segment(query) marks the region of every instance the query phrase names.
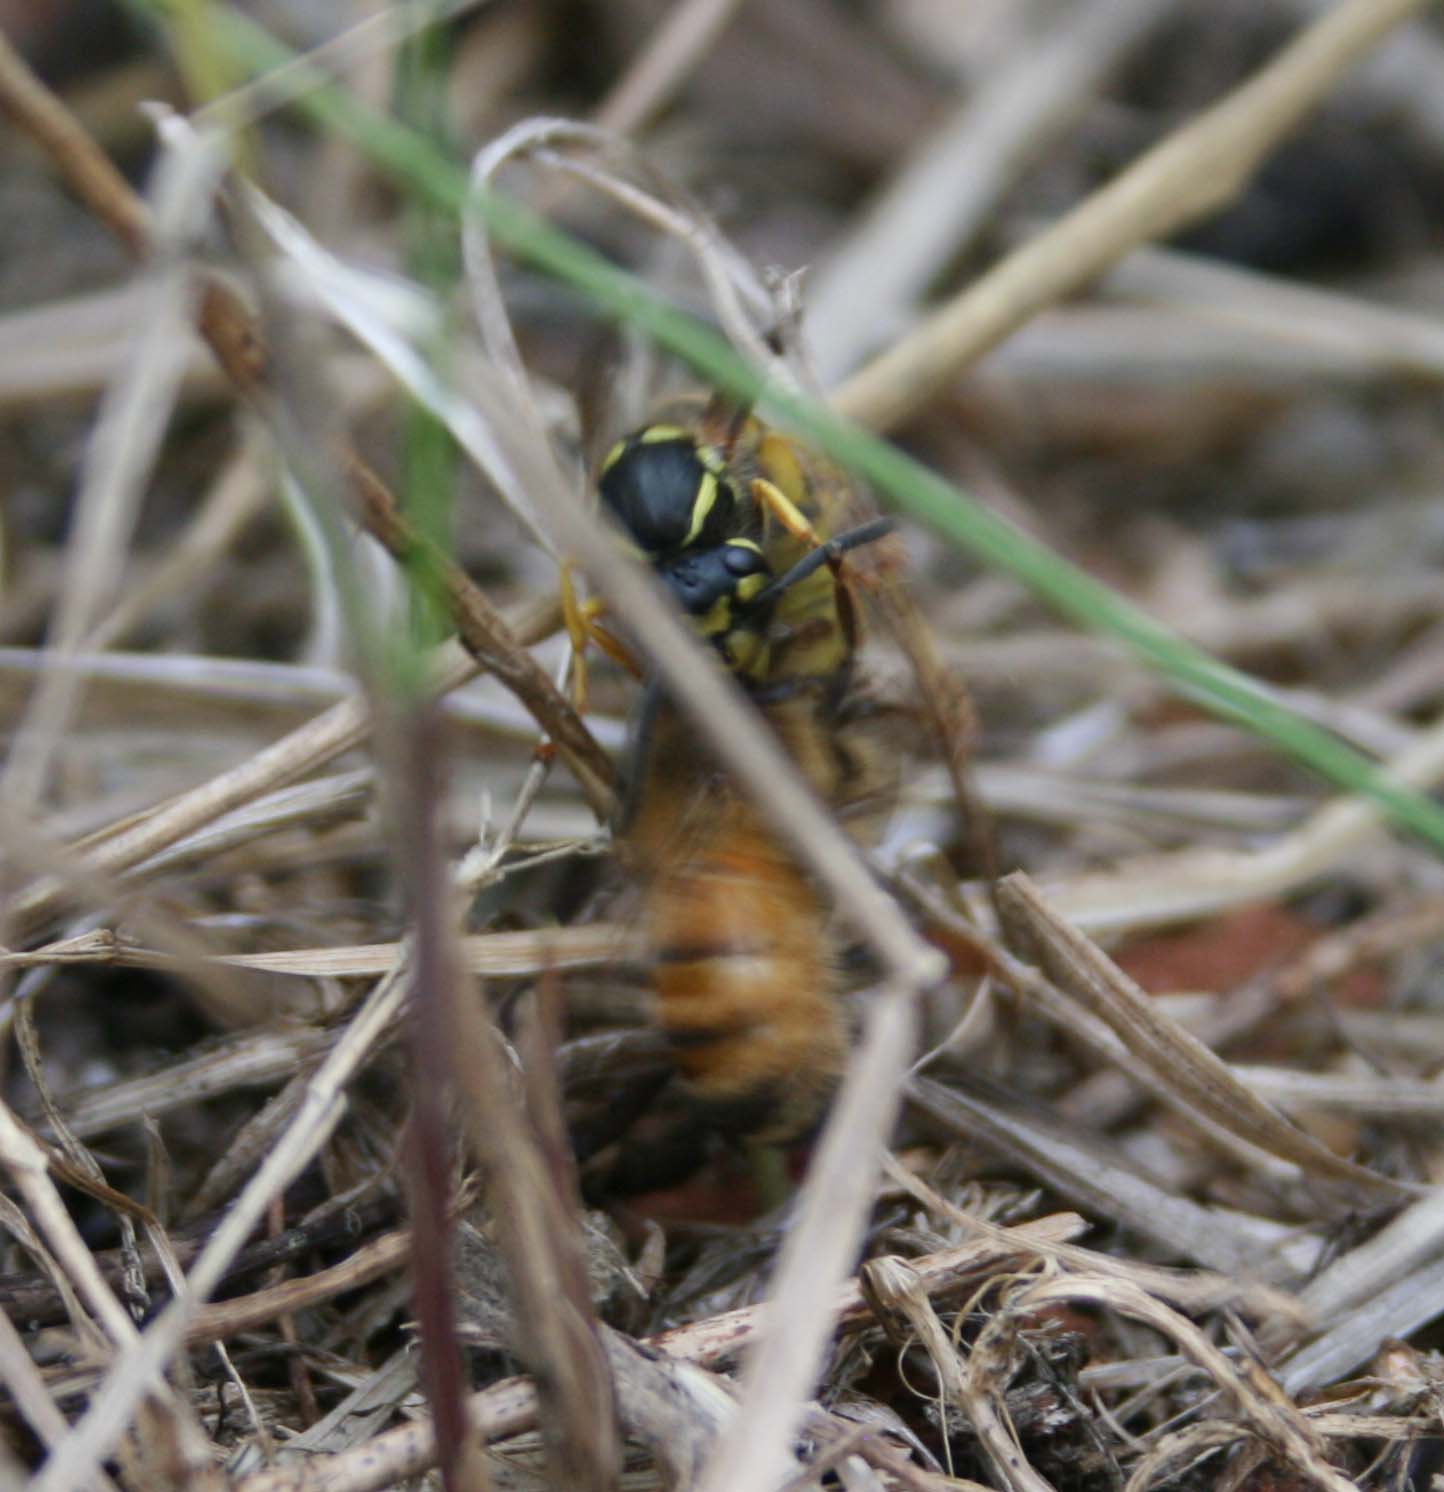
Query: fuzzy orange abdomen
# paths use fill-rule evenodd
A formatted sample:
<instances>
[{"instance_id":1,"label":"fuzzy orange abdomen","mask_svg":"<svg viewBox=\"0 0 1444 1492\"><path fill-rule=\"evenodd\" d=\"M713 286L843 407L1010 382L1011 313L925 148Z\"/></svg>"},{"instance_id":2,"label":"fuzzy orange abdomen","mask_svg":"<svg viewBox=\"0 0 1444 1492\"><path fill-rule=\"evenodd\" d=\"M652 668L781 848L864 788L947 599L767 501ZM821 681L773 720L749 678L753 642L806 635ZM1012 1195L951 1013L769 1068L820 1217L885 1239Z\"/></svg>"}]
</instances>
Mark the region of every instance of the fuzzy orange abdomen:
<instances>
[{"instance_id":1,"label":"fuzzy orange abdomen","mask_svg":"<svg viewBox=\"0 0 1444 1492\"><path fill-rule=\"evenodd\" d=\"M835 994L835 978L823 911L812 887L772 837L761 831L736 802L687 857L662 869L650 891L648 910L660 1023L674 1047L677 1065L701 1101L734 1111L735 1122L760 1139L782 1140L800 1134L816 1119L846 1059L848 1033Z\"/></svg>"}]
</instances>

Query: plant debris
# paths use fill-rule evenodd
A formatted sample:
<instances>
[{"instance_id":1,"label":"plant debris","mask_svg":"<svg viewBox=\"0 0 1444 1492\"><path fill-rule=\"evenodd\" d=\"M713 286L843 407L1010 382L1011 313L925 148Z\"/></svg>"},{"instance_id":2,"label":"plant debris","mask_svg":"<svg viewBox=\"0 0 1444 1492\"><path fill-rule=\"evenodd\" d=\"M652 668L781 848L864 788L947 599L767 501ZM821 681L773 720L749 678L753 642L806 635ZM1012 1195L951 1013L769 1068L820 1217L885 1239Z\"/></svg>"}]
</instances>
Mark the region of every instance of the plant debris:
<instances>
[{"instance_id":1,"label":"plant debris","mask_svg":"<svg viewBox=\"0 0 1444 1492\"><path fill-rule=\"evenodd\" d=\"M397 4L369 21L286 0L251 8L307 59L254 78L237 16L91 27L88 0L0 7L0 376L3 1086L0 1098L0 1484L68 1488L355 1492L395 1487L1001 1490L1428 1489L1444 1472L1444 1010L1438 996L1444 877L1427 818L1444 771L1444 444L1439 437L1444 31L1411 0L792 4ZM439 206L425 179L434 154L595 246L725 337L781 390L813 388L1175 632L1258 682L1261 698L1392 773L1391 808L1315 776L1108 635L1077 631L1021 584L914 521L830 557L846 663L791 737L786 689L743 700L595 517L595 477L613 443L697 391L692 374L627 328L602 332L582 299ZM854 1042L825 1123L770 1147L698 1105L658 1019L655 965L710 952L656 944L634 816L660 709L713 786L677 811L679 835L722 813L776 850ZM410 130L405 176L345 110L302 123L329 85ZM857 483L846 523L877 515ZM610 654L572 655L591 626Z\"/></svg>"}]
</instances>

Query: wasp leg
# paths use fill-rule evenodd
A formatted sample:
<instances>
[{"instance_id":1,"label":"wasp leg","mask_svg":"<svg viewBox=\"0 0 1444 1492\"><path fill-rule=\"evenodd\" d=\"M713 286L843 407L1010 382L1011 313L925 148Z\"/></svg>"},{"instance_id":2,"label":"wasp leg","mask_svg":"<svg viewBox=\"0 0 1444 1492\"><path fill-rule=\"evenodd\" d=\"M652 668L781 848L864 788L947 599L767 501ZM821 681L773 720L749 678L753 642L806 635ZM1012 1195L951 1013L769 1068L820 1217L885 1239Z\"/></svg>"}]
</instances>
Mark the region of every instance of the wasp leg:
<instances>
[{"instance_id":1,"label":"wasp leg","mask_svg":"<svg viewBox=\"0 0 1444 1492\"><path fill-rule=\"evenodd\" d=\"M825 565L835 569L847 551L875 542L893 532L896 522L891 518L883 517L858 526L828 540L819 540L816 548L768 585L750 604L761 607L774 603L782 593L806 579Z\"/></svg>"},{"instance_id":2,"label":"wasp leg","mask_svg":"<svg viewBox=\"0 0 1444 1492\"><path fill-rule=\"evenodd\" d=\"M560 590L564 626L572 646L571 677L573 704L579 714L585 712L588 695L588 672L585 657L587 648L592 636L593 621L587 614L590 603L583 604L580 600L572 577L574 567L570 561L562 561L560 577Z\"/></svg>"},{"instance_id":3,"label":"wasp leg","mask_svg":"<svg viewBox=\"0 0 1444 1492\"><path fill-rule=\"evenodd\" d=\"M572 687L573 703L578 713L584 713L587 704L589 680L586 654L593 645L638 678L643 677L643 671L631 650L608 628L598 620L605 612L605 603L596 598L580 601L572 575L574 566L567 560L561 568L561 599L564 625L572 646Z\"/></svg>"},{"instance_id":4,"label":"wasp leg","mask_svg":"<svg viewBox=\"0 0 1444 1492\"><path fill-rule=\"evenodd\" d=\"M750 484L751 493L755 501L775 518L791 537L815 547L822 547L825 541L809 520L791 499L773 482L765 478L753 478Z\"/></svg>"},{"instance_id":5,"label":"wasp leg","mask_svg":"<svg viewBox=\"0 0 1444 1492\"><path fill-rule=\"evenodd\" d=\"M660 1094L675 1079L669 1068L660 1067L656 1071L639 1075L620 1089L614 1101L608 1104L603 1112L587 1122L574 1125L569 1133L577 1165L585 1166L607 1148L618 1144L641 1116L651 1109Z\"/></svg>"}]
</instances>

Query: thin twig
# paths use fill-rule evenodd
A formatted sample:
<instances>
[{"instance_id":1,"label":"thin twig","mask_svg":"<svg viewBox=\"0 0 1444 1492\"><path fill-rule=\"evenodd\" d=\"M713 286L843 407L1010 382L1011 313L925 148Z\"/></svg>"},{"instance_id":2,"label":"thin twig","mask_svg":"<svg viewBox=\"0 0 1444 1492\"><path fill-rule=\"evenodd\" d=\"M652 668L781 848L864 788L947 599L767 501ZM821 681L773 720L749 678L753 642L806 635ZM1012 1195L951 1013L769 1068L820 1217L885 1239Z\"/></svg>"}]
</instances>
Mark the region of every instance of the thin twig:
<instances>
[{"instance_id":1,"label":"thin twig","mask_svg":"<svg viewBox=\"0 0 1444 1492\"><path fill-rule=\"evenodd\" d=\"M151 223L147 208L131 186L65 105L38 80L5 36L0 31L0 110L32 137L58 169L65 181L137 258L146 252L150 241Z\"/></svg>"},{"instance_id":2,"label":"thin twig","mask_svg":"<svg viewBox=\"0 0 1444 1492\"><path fill-rule=\"evenodd\" d=\"M350 463L351 478L361 500L365 527L401 563L417 562L445 591L460 638L473 657L515 694L550 735L566 759L599 819L606 823L614 809L615 770L609 758L544 671L511 630L503 616L457 564L416 531L402 513L393 495L368 467L353 459Z\"/></svg>"}]
</instances>

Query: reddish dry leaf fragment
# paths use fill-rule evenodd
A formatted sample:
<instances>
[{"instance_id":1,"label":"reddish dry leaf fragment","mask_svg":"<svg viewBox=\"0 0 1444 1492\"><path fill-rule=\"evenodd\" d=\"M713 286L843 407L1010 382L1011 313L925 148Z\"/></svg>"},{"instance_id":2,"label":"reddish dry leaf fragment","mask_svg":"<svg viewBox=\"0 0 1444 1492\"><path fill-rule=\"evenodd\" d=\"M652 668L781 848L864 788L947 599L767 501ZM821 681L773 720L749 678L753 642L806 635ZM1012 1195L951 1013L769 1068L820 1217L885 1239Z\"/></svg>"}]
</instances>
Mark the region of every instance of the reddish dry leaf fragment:
<instances>
[{"instance_id":1,"label":"reddish dry leaf fragment","mask_svg":"<svg viewBox=\"0 0 1444 1492\"><path fill-rule=\"evenodd\" d=\"M1275 901L1242 907L1184 931L1148 938L1119 951L1115 961L1150 995L1189 990L1226 990L1282 961L1294 957L1319 935L1319 930Z\"/></svg>"}]
</instances>

